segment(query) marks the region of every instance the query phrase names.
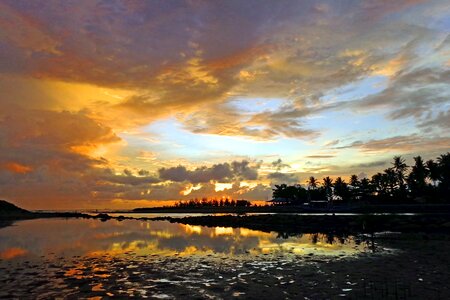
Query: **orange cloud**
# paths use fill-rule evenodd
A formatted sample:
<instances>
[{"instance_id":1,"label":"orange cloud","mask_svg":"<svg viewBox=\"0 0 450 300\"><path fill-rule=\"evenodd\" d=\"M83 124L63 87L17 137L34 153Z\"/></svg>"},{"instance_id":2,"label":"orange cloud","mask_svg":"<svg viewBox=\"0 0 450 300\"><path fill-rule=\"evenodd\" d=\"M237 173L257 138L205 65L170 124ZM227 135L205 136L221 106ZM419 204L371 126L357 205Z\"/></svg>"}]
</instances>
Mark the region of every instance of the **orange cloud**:
<instances>
[{"instance_id":1,"label":"orange cloud","mask_svg":"<svg viewBox=\"0 0 450 300\"><path fill-rule=\"evenodd\" d=\"M17 11L4 3L0 3L0 26L2 29L0 32L0 37L5 38L14 44L18 47L26 50L30 50L38 52L45 52L54 55L58 55L61 53L58 49L59 43L51 36L46 31L46 29L40 21L31 17L31 16Z\"/></svg>"},{"instance_id":2,"label":"orange cloud","mask_svg":"<svg viewBox=\"0 0 450 300\"><path fill-rule=\"evenodd\" d=\"M210 68L215 71L237 67L239 67L253 61L255 58L264 54L271 50L271 47L267 45L264 45L259 47L250 47L239 52L234 53L229 55L208 61L207 63Z\"/></svg>"},{"instance_id":3,"label":"orange cloud","mask_svg":"<svg viewBox=\"0 0 450 300\"><path fill-rule=\"evenodd\" d=\"M11 172L20 174L24 174L28 173L32 171L32 168L26 165L14 162L8 162L10 163L5 163L4 166L5 169Z\"/></svg>"}]
</instances>

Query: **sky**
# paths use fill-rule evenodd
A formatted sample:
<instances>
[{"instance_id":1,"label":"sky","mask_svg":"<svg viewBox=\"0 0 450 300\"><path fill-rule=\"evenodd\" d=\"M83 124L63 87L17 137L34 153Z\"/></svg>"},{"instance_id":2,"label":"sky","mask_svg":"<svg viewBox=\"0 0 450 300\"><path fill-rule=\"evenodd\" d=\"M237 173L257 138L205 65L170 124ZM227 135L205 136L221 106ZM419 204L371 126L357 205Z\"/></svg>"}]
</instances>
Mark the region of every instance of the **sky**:
<instances>
[{"instance_id":1,"label":"sky","mask_svg":"<svg viewBox=\"0 0 450 300\"><path fill-rule=\"evenodd\" d=\"M268 1L264 0L228 1L103 1L97 0L65 1L1 0L0 5L0 197L30 209L130 208L162 205L174 200L201 197L231 197L235 199L268 200L275 183L304 184L309 177L370 176L389 167L393 156L401 154L411 165L413 155L431 159L450 150L450 1L397 0L351 1Z\"/></svg>"}]
</instances>

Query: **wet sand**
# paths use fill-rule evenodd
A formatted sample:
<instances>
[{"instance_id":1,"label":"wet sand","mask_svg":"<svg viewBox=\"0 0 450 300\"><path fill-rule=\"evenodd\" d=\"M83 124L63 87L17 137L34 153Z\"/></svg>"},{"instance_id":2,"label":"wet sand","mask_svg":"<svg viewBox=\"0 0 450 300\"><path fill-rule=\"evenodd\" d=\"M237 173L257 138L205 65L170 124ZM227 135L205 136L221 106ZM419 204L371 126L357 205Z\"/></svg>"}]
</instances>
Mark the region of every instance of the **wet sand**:
<instances>
[{"instance_id":1,"label":"wet sand","mask_svg":"<svg viewBox=\"0 0 450 300\"><path fill-rule=\"evenodd\" d=\"M448 267L449 263L450 243L445 236L443 240L392 240L379 242L376 253L365 252L355 256L343 254L336 257L324 257L313 255L298 255L286 253L260 254L252 257L237 255L210 254L205 256L189 255L176 255L172 256L150 255L140 256L131 251L118 256L105 255L94 257L89 256L61 257L47 257L41 261L0 261L0 299L24 298L43 299L63 297L69 299L87 298L100 299L132 297L137 298L170 299L227 299L234 298L257 299L335 299L340 298L365 299L450 299L450 290L448 284L450 279Z\"/></svg>"}]
</instances>

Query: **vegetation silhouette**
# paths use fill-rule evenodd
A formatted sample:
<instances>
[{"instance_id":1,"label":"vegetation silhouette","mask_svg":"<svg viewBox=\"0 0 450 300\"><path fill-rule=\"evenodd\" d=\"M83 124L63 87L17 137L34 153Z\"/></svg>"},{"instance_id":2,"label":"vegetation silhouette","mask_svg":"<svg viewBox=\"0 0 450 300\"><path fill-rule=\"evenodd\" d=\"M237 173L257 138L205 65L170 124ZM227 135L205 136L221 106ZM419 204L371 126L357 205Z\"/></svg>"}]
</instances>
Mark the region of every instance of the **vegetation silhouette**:
<instances>
[{"instance_id":1,"label":"vegetation silhouette","mask_svg":"<svg viewBox=\"0 0 450 300\"><path fill-rule=\"evenodd\" d=\"M303 211L307 210L316 211L354 211L365 207L367 211L382 211L391 212L396 210L404 210L406 205L413 204L417 205L416 211L425 208L436 211L441 209L427 204L446 205L447 210L450 203L450 151L432 160L424 162L421 156L414 157L414 165L408 166L402 156L394 156L390 167L381 172L376 173L370 178L360 178L356 175L351 175L347 183L341 176L334 179L328 176L318 180L315 176L309 177L305 186L300 184L288 185L284 183L275 185L272 191L272 200L267 202L266 206L252 205L250 201L244 200L236 200L227 197L219 198L198 198L187 200L181 200L170 206L151 208L135 208L133 212L159 212L173 209L181 211L195 211L260 212L269 212L273 211L282 212L293 210ZM408 209L415 209L410 205Z\"/></svg>"},{"instance_id":2,"label":"vegetation silhouette","mask_svg":"<svg viewBox=\"0 0 450 300\"><path fill-rule=\"evenodd\" d=\"M196 198L186 201L180 200L173 205L178 208L191 208L212 207L250 207L252 202L245 200L235 200L227 197L218 199L216 198L209 199L205 197L201 199Z\"/></svg>"},{"instance_id":3,"label":"vegetation silhouette","mask_svg":"<svg viewBox=\"0 0 450 300\"><path fill-rule=\"evenodd\" d=\"M334 181L329 177L323 178L321 185L315 177L311 176L307 182L306 188L299 184L292 185L280 184L273 189L273 199L285 199L285 201L277 201L278 205L300 205L313 201L322 200L334 204L363 202L377 204L420 204L429 203L450 204L450 152L439 156L436 160L431 160L424 162L421 156L414 157L414 165L409 167L401 156L394 156L391 167L375 174L370 178L360 178L356 175L352 175L348 183L339 176Z\"/></svg>"}]
</instances>

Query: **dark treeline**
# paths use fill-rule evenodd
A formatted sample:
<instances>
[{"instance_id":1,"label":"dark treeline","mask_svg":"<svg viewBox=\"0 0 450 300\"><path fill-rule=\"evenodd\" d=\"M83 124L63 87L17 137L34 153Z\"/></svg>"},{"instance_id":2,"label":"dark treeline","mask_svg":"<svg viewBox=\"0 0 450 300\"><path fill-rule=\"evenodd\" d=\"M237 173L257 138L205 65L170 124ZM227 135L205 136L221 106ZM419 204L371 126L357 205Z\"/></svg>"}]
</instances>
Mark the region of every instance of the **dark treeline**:
<instances>
[{"instance_id":1,"label":"dark treeline","mask_svg":"<svg viewBox=\"0 0 450 300\"><path fill-rule=\"evenodd\" d=\"M306 188L298 184L289 186L285 184L275 185L273 192L273 202L280 204L287 204L296 205L316 200L338 201L342 202L365 201L372 203L394 204L409 203L450 203L450 152L441 155L435 160L424 161L420 156L414 157L414 165L408 166L400 155L393 158L392 166L379 173L374 174L371 178L360 178L356 175L351 176L349 182L344 181L340 176L333 180L329 177L325 177L320 181L314 177L309 178Z\"/></svg>"},{"instance_id":2,"label":"dark treeline","mask_svg":"<svg viewBox=\"0 0 450 300\"><path fill-rule=\"evenodd\" d=\"M205 197L201 199L196 198L185 201L179 201L173 206L181 208L188 208L211 207L247 207L252 206L250 202L246 200L237 200L231 199L227 197L218 199L215 198L209 199Z\"/></svg>"}]
</instances>

